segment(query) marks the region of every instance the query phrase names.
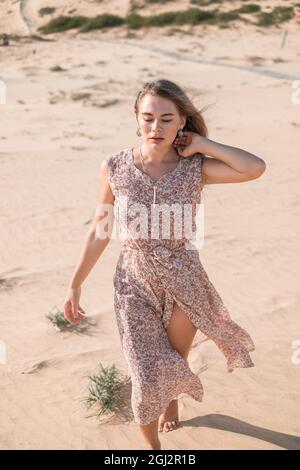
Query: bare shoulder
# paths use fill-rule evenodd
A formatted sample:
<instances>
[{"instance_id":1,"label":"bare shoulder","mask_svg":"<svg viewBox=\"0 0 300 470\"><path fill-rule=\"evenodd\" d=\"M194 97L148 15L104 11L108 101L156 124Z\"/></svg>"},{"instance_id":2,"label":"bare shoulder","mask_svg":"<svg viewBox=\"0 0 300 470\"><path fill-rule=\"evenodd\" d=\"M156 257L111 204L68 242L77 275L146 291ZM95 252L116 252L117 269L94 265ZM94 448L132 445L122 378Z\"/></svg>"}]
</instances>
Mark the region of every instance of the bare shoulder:
<instances>
[{"instance_id":1,"label":"bare shoulder","mask_svg":"<svg viewBox=\"0 0 300 470\"><path fill-rule=\"evenodd\" d=\"M203 183L207 185L208 184L236 183L243 182L258 178L262 173L260 170L256 172L250 173L241 173L234 169L224 162L215 158L205 157L203 158L202 175Z\"/></svg>"}]
</instances>

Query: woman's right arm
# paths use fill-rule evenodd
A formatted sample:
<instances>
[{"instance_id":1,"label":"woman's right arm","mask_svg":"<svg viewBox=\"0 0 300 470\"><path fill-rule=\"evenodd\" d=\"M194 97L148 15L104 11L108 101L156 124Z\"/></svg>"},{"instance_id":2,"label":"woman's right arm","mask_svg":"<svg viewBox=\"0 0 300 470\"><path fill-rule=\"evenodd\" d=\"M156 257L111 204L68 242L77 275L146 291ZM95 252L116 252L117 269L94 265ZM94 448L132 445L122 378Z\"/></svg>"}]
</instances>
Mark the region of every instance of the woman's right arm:
<instances>
[{"instance_id":1,"label":"woman's right arm","mask_svg":"<svg viewBox=\"0 0 300 470\"><path fill-rule=\"evenodd\" d=\"M81 286L109 242L113 228L114 218L113 208L114 202L114 196L110 187L108 173L109 171L107 163L104 159L100 166L100 190L96 213L88 231L85 237L84 242L77 265L70 280L67 295L64 304L64 316L71 324L78 324L85 314L84 310L80 307L79 302L81 291ZM100 227L104 228L103 232L98 231Z\"/></svg>"}]
</instances>

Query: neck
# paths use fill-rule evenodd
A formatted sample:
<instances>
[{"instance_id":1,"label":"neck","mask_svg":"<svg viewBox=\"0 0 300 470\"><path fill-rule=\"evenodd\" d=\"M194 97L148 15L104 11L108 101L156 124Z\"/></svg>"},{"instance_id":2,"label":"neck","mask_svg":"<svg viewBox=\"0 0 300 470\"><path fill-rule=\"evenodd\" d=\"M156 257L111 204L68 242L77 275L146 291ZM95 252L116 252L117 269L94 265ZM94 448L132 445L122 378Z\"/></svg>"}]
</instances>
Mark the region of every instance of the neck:
<instances>
[{"instance_id":1,"label":"neck","mask_svg":"<svg viewBox=\"0 0 300 470\"><path fill-rule=\"evenodd\" d=\"M179 157L175 149L171 146L170 146L163 148L153 148L144 144L140 146L143 158L149 162L158 163L163 163L173 161L178 161Z\"/></svg>"}]
</instances>

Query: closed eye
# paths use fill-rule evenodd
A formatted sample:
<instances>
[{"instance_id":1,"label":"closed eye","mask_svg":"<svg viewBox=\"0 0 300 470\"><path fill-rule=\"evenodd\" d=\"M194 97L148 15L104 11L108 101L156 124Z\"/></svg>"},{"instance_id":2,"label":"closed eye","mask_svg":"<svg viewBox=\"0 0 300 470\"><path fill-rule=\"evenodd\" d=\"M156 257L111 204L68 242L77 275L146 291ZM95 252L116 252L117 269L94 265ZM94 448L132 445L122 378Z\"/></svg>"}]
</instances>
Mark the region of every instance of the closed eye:
<instances>
[{"instance_id":1,"label":"closed eye","mask_svg":"<svg viewBox=\"0 0 300 470\"><path fill-rule=\"evenodd\" d=\"M173 120L162 120L162 122L170 122ZM145 120L145 122L150 122L153 120Z\"/></svg>"}]
</instances>

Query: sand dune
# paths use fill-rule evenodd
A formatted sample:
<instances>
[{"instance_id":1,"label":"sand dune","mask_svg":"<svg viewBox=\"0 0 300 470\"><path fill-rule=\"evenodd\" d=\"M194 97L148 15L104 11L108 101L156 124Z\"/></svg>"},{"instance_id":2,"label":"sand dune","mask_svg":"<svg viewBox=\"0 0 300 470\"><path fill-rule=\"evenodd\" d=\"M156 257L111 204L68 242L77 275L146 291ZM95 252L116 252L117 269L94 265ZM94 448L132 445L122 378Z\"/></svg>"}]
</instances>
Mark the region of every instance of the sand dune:
<instances>
[{"instance_id":1,"label":"sand dune","mask_svg":"<svg viewBox=\"0 0 300 470\"><path fill-rule=\"evenodd\" d=\"M167 34L168 29L140 31L131 39L123 29L79 35L76 31L50 36L50 41L12 40L10 48L0 47L0 77L7 85L7 104L1 106L0 149L1 248L0 253L0 339L6 347L6 363L1 365L0 449L136 449L142 446L139 430L134 421L100 424L95 417L90 417L82 402L87 392L88 376L96 371L100 361L107 365L114 363L126 374L127 368L121 350L113 308L112 277L120 247L118 240L111 241L83 287L82 305L97 324L91 336L55 331L44 317L53 307L62 308L67 286L97 202L99 166L105 155L138 143L133 105L140 85L150 78L167 77L185 86L200 108L209 105L205 114L211 139L246 149L264 158L267 163L267 171L260 179L241 184L205 186L205 242L200 254L203 264L235 320L247 329L254 339L257 349L253 356L255 368L227 374L223 357L211 341L205 341L190 352L191 369L200 374L204 387L204 400L201 404L187 397L180 400L181 428L161 436L162 449L300 449L299 365L293 362L293 342L300 339L299 308L299 157L299 105L292 103L293 83L299 76L299 29L296 21L266 30L240 24L227 29L192 27L192 34ZM50 0L23 2L1 2L0 31L27 36L47 20L38 15L38 8L52 5ZM88 11L91 16L106 10L123 16L128 12L129 2L111 1L102 3L59 0L54 3L59 15L76 8L76 15ZM284 28L289 31L285 47L280 47ZM189 2L174 2L178 8L185 9ZM170 11L171 5L166 5L157 11ZM155 8L147 6L149 14Z\"/></svg>"}]
</instances>

